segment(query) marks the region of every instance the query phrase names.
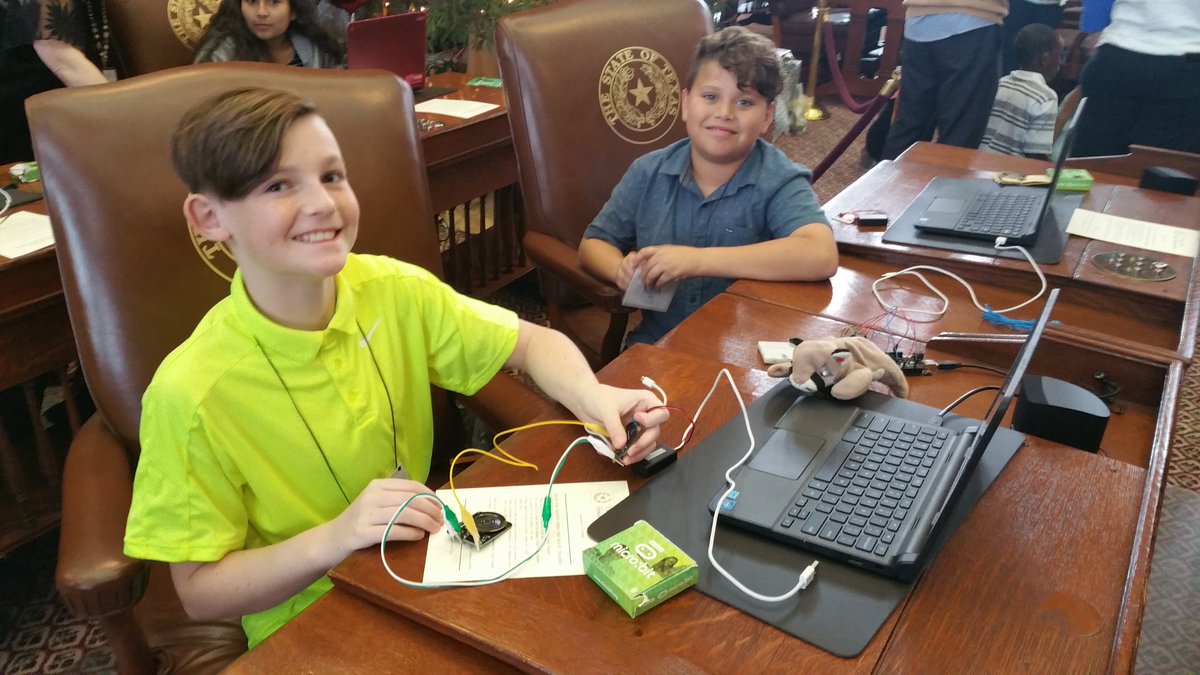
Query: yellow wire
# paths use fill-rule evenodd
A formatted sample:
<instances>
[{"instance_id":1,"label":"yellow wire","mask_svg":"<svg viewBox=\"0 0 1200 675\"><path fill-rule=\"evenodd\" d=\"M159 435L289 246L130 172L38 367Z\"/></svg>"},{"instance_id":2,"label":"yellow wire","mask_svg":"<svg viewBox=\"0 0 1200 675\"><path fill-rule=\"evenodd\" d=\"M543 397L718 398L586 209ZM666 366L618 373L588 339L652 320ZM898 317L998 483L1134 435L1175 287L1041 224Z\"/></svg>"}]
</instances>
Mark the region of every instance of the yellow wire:
<instances>
[{"instance_id":1,"label":"yellow wire","mask_svg":"<svg viewBox=\"0 0 1200 675\"><path fill-rule=\"evenodd\" d=\"M453 458L450 464L449 486L453 497L460 511L462 524L471 534L478 550L480 539L478 528L473 516L467 509L457 494L454 484L455 465L460 458L467 454L478 454L515 467L540 470L536 465L513 456L499 446L500 438L517 432L539 427L555 425L575 425L582 426L588 431L608 438L608 434L601 425L574 420L555 420L531 423L496 433L492 439L493 450L500 453L502 457L481 449L471 448L464 449Z\"/></svg>"}]
</instances>

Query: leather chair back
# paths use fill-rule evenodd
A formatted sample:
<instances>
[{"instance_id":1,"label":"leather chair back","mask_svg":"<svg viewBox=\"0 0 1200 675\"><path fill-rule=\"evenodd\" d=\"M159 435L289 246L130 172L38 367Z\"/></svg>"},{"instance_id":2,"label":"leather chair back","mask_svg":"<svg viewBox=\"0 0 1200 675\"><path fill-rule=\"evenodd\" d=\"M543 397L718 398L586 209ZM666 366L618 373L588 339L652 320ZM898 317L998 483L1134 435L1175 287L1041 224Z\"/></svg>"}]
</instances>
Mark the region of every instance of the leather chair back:
<instances>
[{"instance_id":1,"label":"leather chair back","mask_svg":"<svg viewBox=\"0 0 1200 675\"><path fill-rule=\"evenodd\" d=\"M169 68L191 64L195 46L219 4L220 0L104 0L114 43L124 77L131 77Z\"/></svg>"},{"instance_id":2,"label":"leather chair back","mask_svg":"<svg viewBox=\"0 0 1200 675\"><path fill-rule=\"evenodd\" d=\"M234 264L225 249L192 238L181 209L187 190L172 170L168 140L184 110L218 92L245 86L264 86L294 91L313 100L339 141L362 210L356 251L390 255L422 266L441 276L441 262L410 88L392 74L381 71L322 71L264 64L224 63L187 66L101 86L55 90L32 98L27 102L36 157L40 160L65 293L82 367L96 404L126 448L137 448L142 394L163 357L188 336L210 307L228 294Z\"/></svg>"},{"instance_id":3,"label":"leather chair back","mask_svg":"<svg viewBox=\"0 0 1200 675\"><path fill-rule=\"evenodd\" d=\"M504 16L498 24L496 42L529 229L551 235L570 246L577 248L584 230L603 206L618 182L635 158L685 137L686 131L679 116L680 94L697 44L713 27L705 5L697 0L558 0L548 6Z\"/></svg>"}]
</instances>

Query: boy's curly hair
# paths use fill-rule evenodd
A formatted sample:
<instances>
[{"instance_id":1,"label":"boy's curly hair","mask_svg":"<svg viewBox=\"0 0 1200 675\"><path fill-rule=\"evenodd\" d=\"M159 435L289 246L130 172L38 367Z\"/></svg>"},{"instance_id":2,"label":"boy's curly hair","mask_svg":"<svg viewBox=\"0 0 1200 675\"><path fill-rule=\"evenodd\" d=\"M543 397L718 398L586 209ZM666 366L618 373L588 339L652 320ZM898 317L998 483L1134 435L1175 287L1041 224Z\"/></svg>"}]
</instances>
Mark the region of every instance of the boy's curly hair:
<instances>
[{"instance_id":1,"label":"boy's curly hair","mask_svg":"<svg viewBox=\"0 0 1200 675\"><path fill-rule=\"evenodd\" d=\"M774 101L782 86L780 69L774 45L769 39L740 26L732 26L705 37L699 44L687 77L686 87L691 90L701 67L705 61L714 60L723 68L733 72L741 89L752 88L764 97L768 103Z\"/></svg>"}]
</instances>

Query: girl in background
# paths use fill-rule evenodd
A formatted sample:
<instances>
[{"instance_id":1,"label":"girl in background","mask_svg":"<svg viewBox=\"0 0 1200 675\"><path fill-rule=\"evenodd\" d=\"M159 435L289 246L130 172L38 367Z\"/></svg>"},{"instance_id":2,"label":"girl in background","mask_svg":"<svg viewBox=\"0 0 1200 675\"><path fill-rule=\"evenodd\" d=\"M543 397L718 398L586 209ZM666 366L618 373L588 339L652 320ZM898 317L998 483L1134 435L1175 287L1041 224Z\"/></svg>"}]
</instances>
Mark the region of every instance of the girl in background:
<instances>
[{"instance_id":1,"label":"girl in background","mask_svg":"<svg viewBox=\"0 0 1200 675\"><path fill-rule=\"evenodd\" d=\"M233 61L255 61L314 68L334 68L343 66L344 51L340 43L319 24L314 0L223 0L213 17L210 25L197 47L194 62Z\"/></svg>"}]
</instances>

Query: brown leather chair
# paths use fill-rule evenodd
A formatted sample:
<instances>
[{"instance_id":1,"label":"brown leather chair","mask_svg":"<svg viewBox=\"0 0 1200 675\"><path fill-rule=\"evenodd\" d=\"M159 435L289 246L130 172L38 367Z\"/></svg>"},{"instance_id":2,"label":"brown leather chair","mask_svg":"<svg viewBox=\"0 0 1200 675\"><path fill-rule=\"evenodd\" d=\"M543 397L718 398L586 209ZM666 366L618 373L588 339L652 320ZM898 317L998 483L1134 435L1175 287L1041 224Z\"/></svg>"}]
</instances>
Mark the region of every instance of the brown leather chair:
<instances>
[{"instance_id":1,"label":"brown leather chair","mask_svg":"<svg viewBox=\"0 0 1200 675\"><path fill-rule=\"evenodd\" d=\"M193 49L206 28L209 20L218 7L220 0L104 0L122 76L129 77L189 64L193 61Z\"/></svg>"},{"instance_id":2,"label":"brown leather chair","mask_svg":"<svg viewBox=\"0 0 1200 675\"><path fill-rule=\"evenodd\" d=\"M245 637L237 624L197 624L184 616L164 565L125 558L122 543L131 494L132 470L137 461L141 395L162 358L187 337L204 313L228 292L233 262L222 248L192 240L180 209L187 190L171 170L168 139L183 111L216 92L251 84L293 90L314 100L339 140L362 208L357 251L388 254L441 273L441 261L411 92L401 80L383 71L320 71L262 64L227 63L173 69L102 86L57 90L29 99L28 108L36 154L41 163L64 288L83 370L99 411L83 428L69 449L63 480L63 516L57 576L58 590L72 610L101 624L123 673L153 672L157 662L177 672L214 672L245 649ZM515 426L551 409L548 403L502 373L467 404L494 426ZM457 446L459 424L449 396L436 390L437 460Z\"/></svg>"},{"instance_id":3,"label":"brown leather chair","mask_svg":"<svg viewBox=\"0 0 1200 675\"><path fill-rule=\"evenodd\" d=\"M631 310L622 306L620 290L584 272L577 261L577 248L583 234L634 159L686 136L678 112L680 91L699 40L711 30L711 17L699 0L559 0L551 5L502 17L497 27L496 42L528 224L524 242L526 252L539 269L548 302L551 323L598 353L598 365L603 365L618 354ZM568 324L569 288L609 314L608 326L598 350ZM630 92L639 81L653 88L639 100ZM639 78L625 83L622 73L633 73Z\"/></svg>"}]
</instances>

